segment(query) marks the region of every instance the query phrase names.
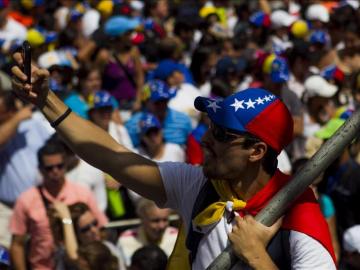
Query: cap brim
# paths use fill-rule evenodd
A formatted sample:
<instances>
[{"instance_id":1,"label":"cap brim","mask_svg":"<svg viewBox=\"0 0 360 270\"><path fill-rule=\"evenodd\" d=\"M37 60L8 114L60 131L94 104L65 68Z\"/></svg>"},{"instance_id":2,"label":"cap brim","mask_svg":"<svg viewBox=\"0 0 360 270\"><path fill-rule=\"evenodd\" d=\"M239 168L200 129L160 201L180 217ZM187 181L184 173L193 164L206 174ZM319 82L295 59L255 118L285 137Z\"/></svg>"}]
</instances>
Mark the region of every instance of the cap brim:
<instances>
[{"instance_id":1,"label":"cap brim","mask_svg":"<svg viewBox=\"0 0 360 270\"><path fill-rule=\"evenodd\" d=\"M277 83L281 83L285 82L289 80L289 74L284 73L272 72L271 74L271 78L273 82Z\"/></svg>"},{"instance_id":2,"label":"cap brim","mask_svg":"<svg viewBox=\"0 0 360 270\"><path fill-rule=\"evenodd\" d=\"M97 109L101 109L105 108L114 109L113 105L111 104L107 104L105 105L97 106L89 108L88 112L89 111L95 110Z\"/></svg>"},{"instance_id":3,"label":"cap brim","mask_svg":"<svg viewBox=\"0 0 360 270\"><path fill-rule=\"evenodd\" d=\"M329 98L334 96L336 93L338 89L337 86L333 85L332 86L329 82L328 85L321 87L318 92L318 96Z\"/></svg>"},{"instance_id":4,"label":"cap brim","mask_svg":"<svg viewBox=\"0 0 360 270\"><path fill-rule=\"evenodd\" d=\"M210 99L203 97L200 96L196 98L194 102L194 105L197 110L203 112L207 112L206 107L206 101L207 101Z\"/></svg>"}]
</instances>

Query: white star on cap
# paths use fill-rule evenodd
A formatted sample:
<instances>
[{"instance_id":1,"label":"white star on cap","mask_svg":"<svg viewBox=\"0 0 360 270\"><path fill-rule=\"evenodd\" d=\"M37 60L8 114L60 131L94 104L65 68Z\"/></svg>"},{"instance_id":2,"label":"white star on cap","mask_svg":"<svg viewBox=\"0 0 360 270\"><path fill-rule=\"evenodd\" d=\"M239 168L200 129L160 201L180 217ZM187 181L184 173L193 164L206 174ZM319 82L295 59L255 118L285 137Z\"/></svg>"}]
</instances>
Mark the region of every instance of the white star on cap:
<instances>
[{"instance_id":1,"label":"white star on cap","mask_svg":"<svg viewBox=\"0 0 360 270\"><path fill-rule=\"evenodd\" d=\"M218 104L215 102L217 101L208 101L209 103L207 107L210 108L208 107L212 108L215 113L216 113L217 109L221 109L220 105L219 107Z\"/></svg>"},{"instance_id":2,"label":"white star on cap","mask_svg":"<svg viewBox=\"0 0 360 270\"><path fill-rule=\"evenodd\" d=\"M239 108L244 109L245 109L243 105L244 101L245 100L240 100L240 101L235 98L234 101L234 103L229 106L233 106L235 109L235 111L236 113Z\"/></svg>"},{"instance_id":3,"label":"white star on cap","mask_svg":"<svg viewBox=\"0 0 360 270\"><path fill-rule=\"evenodd\" d=\"M246 109L253 108L255 109L255 104L257 103L253 102L250 98L247 102L244 103L248 106L247 107Z\"/></svg>"},{"instance_id":4,"label":"white star on cap","mask_svg":"<svg viewBox=\"0 0 360 270\"><path fill-rule=\"evenodd\" d=\"M264 99L263 99L260 97L259 97L254 101L256 101L258 105L263 104L264 104Z\"/></svg>"},{"instance_id":5,"label":"white star on cap","mask_svg":"<svg viewBox=\"0 0 360 270\"><path fill-rule=\"evenodd\" d=\"M268 96L265 96L264 99L267 103L268 102L272 99Z\"/></svg>"}]
</instances>

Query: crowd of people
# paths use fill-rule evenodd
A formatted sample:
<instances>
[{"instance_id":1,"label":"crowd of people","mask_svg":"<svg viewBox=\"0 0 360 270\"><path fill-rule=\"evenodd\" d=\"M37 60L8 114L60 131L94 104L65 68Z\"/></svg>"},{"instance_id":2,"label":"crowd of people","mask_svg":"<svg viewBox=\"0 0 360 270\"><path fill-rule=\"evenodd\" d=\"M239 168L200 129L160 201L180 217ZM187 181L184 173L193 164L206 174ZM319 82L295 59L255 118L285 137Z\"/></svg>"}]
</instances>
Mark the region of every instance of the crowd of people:
<instances>
[{"instance_id":1,"label":"crowd of people","mask_svg":"<svg viewBox=\"0 0 360 270\"><path fill-rule=\"evenodd\" d=\"M48 86L73 112L97 126L130 151L157 162L182 162L201 167L207 155L202 138L211 129L216 140L226 142L236 135L220 127L215 121L221 100L236 112L264 106L278 98L288 107L294 125L292 138L278 138L283 146L292 139L285 148L275 149L278 170L287 175L294 175L360 106L360 3L356 0L321 1L317 0L198 1L182 0L55 0L0 0L0 269L102 269L165 269L181 227L169 225L170 208L160 209L162 198L155 202L122 186L122 180L87 163L70 148L38 108L13 92L11 81L14 54L26 39L31 44L32 64L49 71ZM335 261L339 269L360 269L360 165L360 139L356 138L311 186L329 228ZM106 229L108 222L136 217L140 219L140 227L114 230ZM178 177L176 167L172 173L162 171L164 178ZM99 148L95 155L106 156L108 152ZM210 98L201 105L198 96ZM243 127L253 120L250 112ZM263 119L258 129L267 122L275 119ZM266 95L258 89L266 89L270 94ZM235 94L235 100L225 99ZM234 121L228 117L224 122Z\"/></svg>"}]
</instances>

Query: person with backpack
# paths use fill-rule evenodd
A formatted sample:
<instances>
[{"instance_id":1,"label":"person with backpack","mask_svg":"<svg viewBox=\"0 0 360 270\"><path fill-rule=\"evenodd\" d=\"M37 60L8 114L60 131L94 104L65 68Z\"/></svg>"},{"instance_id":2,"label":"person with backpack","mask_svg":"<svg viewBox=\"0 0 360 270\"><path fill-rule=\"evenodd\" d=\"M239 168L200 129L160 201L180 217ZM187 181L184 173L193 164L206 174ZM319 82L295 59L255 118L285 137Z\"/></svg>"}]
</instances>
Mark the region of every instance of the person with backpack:
<instances>
[{"instance_id":1,"label":"person with backpack","mask_svg":"<svg viewBox=\"0 0 360 270\"><path fill-rule=\"evenodd\" d=\"M9 226L12 237L10 252L13 268L17 270L26 269L26 260L28 260L32 269L55 269L55 258L56 250L49 220L49 212L55 202L59 201L69 205L78 202L83 202L89 205L90 210L99 222L99 227L103 227L108 221L106 216L98 208L94 196L89 189L81 185L70 182L65 179L65 170L66 166L65 155L65 151L62 145L53 141L48 141L38 152L39 170L43 177L43 181L42 185L32 187L20 194L16 201L13 213L11 217ZM72 225L72 220L64 218L61 222L66 226ZM32 237L27 251L26 247L28 236Z\"/></svg>"},{"instance_id":2,"label":"person with backpack","mask_svg":"<svg viewBox=\"0 0 360 270\"><path fill-rule=\"evenodd\" d=\"M12 68L14 76L13 87L17 94L37 105L75 153L92 165L120 180L123 185L145 197L155 201L158 206L172 208L179 212L183 221L183 235L186 239L180 237L175 247L175 254L182 254L181 261L185 267L173 265L170 257L169 269L205 269L225 248L229 243L229 237L237 254L251 267L255 269L336 269L334 255L327 226L313 193L308 189L289 209L282 222L281 229L275 234L278 224L270 229L257 223L253 218L290 178L276 169L276 157L285 146L292 140L293 130L293 122L289 111L280 99L266 90L253 88L238 92L222 100L216 100L200 97L195 100L195 107L209 116L211 123L202 140L204 151L204 163L202 167L173 162L155 163L128 150L114 141L107 133L72 113L49 89L47 84L48 70L32 67L32 84L25 84L26 76L17 65ZM14 58L20 66L23 60L20 54L15 54ZM190 256L185 253L190 249ZM186 247L180 244L185 242Z\"/></svg>"}]
</instances>

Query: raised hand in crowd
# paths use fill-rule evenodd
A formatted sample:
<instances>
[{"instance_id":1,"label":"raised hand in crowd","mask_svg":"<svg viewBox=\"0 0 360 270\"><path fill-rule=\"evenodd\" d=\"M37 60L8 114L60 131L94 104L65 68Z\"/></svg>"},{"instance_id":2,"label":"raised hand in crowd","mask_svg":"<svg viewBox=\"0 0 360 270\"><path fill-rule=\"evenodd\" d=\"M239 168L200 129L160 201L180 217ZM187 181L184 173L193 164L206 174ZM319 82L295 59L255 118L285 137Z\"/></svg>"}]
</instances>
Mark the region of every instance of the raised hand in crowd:
<instances>
[{"instance_id":1,"label":"raised hand in crowd","mask_svg":"<svg viewBox=\"0 0 360 270\"><path fill-rule=\"evenodd\" d=\"M0 147L6 144L14 135L20 123L25 120L30 119L32 115L32 110L33 106L31 105L22 106L21 102L17 103L14 97L11 97L12 93L8 92L6 93L0 93L0 115L1 113L0 120ZM14 103L11 106L8 101L6 101L10 99L10 103Z\"/></svg>"},{"instance_id":2,"label":"raised hand in crowd","mask_svg":"<svg viewBox=\"0 0 360 270\"><path fill-rule=\"evenodd\" d=\"M52 205L52 207L55 211L55 215L57 215L61 220L63 228L64 241L65 249L67 256L72 260L76 260L78 257L78 245L75 232L74 226L72 222L71 215L69 208L65 203L59 201L55 201Z\"/></svg>"}]
</instances>

